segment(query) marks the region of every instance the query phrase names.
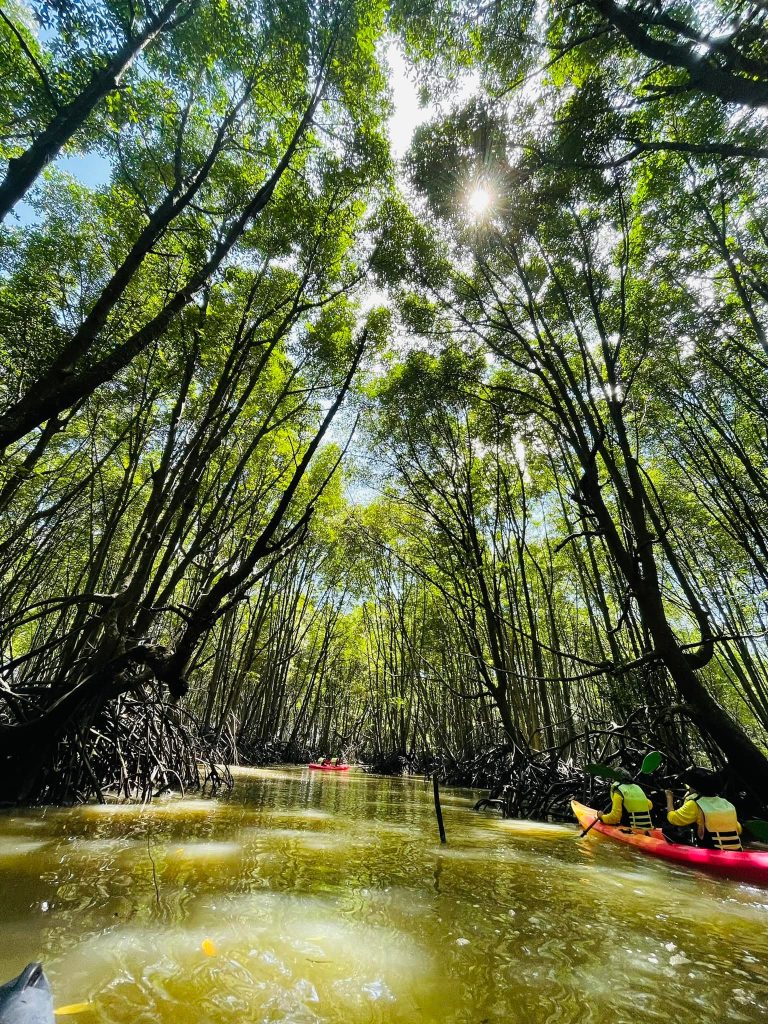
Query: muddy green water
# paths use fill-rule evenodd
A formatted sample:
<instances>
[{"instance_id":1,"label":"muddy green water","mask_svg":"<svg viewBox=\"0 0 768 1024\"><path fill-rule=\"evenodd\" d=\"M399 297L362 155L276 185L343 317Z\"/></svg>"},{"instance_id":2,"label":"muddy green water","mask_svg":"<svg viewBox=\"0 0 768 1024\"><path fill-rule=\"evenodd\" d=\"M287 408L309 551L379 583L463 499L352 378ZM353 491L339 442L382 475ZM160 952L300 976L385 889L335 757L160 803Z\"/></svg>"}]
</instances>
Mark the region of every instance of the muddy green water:
<instances>
[{"instance_id":1,"label":"muddy green water","mask_svg":"<svg viewBox=\"0 0 768 1024\"><path fill-rule=\"evenodd\" d=\"M473 792L447 789L442 795L449 846L439 846L430 790L420 781L278 769L237 771L234 791L219 800L171 799L142 810L125 806L8 812L0 814L0 977L11 977L30 959L44 961L58 1005L89 1002L91 1007L60 1021L126 1024L257 1024L484 1022L707 1022L768 1020L768 892L662 865L596 835L579 842L575 827L506 821L472 813Z\"/></svg>"}]
</instances>

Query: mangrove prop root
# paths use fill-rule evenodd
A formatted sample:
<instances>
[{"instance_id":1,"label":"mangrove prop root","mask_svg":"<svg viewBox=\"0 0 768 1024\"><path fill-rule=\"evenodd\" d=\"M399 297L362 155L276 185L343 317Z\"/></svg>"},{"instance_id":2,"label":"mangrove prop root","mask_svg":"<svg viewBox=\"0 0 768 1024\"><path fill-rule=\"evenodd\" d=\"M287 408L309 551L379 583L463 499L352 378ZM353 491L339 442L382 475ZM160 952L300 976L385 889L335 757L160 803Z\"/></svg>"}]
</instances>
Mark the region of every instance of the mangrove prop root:
<instances>
[{"instance_id":1,"label":"mangrove prop root","mask_svg":"<svg viewBox=\"0 0 768 1024\"><path fill-rule=\"evenodd\" d=\"M179 707L161 700L125 694L94 712L87 725L81 721L67 729L44 762L37 766L33 784L22 796L25 803L73 804L91 801L122 800L146 802L165 791L195 791L213 795L221 788L231 786L231 776L217 749L201 731L195 719Z\"/></svg>"},{"instance_id":2,"label":"mangrove prop root","mask_svg":"<svg viewBox=\"0 0 768 1024\"><path fill-rule=\"evenodd\" d=\"M756 808L729 773L716 748L706 742L687 720L688 711L684 706L664 707L643 706L632 713L624 723L595 724L567 744L538 751L522 751L518 748L497 747L476 759L471 777L464 780L468 785L489 785L490 796L477 802L475 809L490 807L500 811L504 817L539 819L573 820L569 802L575 797L590 804L609 802L609 784L584 772L583 766L590 762L598 762L635 776L646 754L653 750L663 751L663 761L658 771L640 780L656 807L664 807L664 788L676 785L684 768L693 762L708 764L715 769L724 769L724 791L741 812L755 812Z\"/></svg>"}]
</instances>

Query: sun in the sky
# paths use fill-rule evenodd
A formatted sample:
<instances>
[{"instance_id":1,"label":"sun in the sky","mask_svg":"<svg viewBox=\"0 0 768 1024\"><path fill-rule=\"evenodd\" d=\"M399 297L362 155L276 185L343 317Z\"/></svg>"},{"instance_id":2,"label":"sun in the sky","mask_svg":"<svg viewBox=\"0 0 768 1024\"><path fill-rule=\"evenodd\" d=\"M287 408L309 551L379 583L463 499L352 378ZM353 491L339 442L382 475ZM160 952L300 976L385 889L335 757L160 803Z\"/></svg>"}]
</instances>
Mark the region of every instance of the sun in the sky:
<instances>
[{"instance_id":1,"label":"sun in the sky","mask_svg":"<svg viewBox=\"0 0 768 1024\"><path fill-rule=\"evenodd\" d=\"M493 202L493 195L489 188L483 184L476 184L469 191L467 202L469 214L472 219L477 220L484 218L488 213L492 206Z\"/></svg>"}]
</instances>

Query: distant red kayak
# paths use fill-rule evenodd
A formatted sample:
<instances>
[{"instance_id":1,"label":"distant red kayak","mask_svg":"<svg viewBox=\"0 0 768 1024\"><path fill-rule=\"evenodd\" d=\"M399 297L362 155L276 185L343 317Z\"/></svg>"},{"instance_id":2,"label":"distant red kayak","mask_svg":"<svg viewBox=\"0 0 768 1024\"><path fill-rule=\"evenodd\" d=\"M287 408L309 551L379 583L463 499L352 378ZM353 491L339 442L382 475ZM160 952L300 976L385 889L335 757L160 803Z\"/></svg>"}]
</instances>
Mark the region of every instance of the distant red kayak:
<instances>
[{"instance_id":1,"label":"distant red kayak","mask_svg":"<svg viewBox=\"0 0 768 1024\"><path fill-rule=\"evenodd\" d=\"M311 763L307 766L312 770L331 771L348 771L350 766L348 765L325 765L318 763Z\"/></svg>"},{"instance_id":2,"label":"distant red kayak","mask_svg":"<svg viewBox=\"0 0 768 1024\"><path fill-rule=\"evenodd\" d=\"M677 864L701 869L709 873L755 885L768 886L768 852L746 850L742 852L714 850L666 842L660 829L652 829L648 835L597 822L593 830L630 845L642 852ZM597 816L598 811L572 800L571 807L582 828L590 826Z\"/></svg>"}]
</instances>

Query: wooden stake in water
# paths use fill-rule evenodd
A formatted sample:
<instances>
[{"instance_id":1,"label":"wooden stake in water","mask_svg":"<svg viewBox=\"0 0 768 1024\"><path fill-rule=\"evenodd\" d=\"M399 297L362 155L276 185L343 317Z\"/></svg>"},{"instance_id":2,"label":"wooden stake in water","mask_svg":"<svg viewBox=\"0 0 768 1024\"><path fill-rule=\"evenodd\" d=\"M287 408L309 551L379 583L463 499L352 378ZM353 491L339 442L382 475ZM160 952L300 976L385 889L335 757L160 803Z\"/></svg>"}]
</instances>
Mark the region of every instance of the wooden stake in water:
<instances>
[{"instance_id":1,"label":"wooden stake in water","mask_svg":"<svg viewBox=\"0 0 768 1024\"><path fill-rule=\"evenodd\" d=\"M433 773L433 789L435 810L438 824L441 844L445 844L447 842L442 813L440 801L438 780L437 773Z\"/></svg>"}]
</instances>

